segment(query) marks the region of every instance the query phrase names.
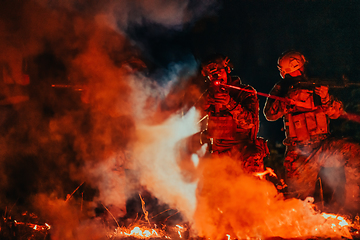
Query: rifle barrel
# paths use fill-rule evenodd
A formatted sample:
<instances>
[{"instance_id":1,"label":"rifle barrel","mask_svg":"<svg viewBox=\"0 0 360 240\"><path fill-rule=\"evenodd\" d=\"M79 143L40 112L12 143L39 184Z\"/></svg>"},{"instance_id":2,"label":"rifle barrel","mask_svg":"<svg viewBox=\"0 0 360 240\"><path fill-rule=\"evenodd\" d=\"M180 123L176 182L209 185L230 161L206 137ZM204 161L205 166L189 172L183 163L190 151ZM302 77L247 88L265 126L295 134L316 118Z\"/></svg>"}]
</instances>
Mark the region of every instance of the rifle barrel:
<instances>
[{"instance_id":1,"label":"rifle barrel","mask_svg":"<svg viewBox=\"0 0 360 240\"><path fill-rule=\"evenodd\" d=\"M289 102L289 100L287 98L283 97L281 97L265 93L259 92L252 90L239 87L231 85L221 84L222 86L238 90L243 91L244 91L257 94L258 95L278 100L285 102Z\"/></svg>"}]
</instances>

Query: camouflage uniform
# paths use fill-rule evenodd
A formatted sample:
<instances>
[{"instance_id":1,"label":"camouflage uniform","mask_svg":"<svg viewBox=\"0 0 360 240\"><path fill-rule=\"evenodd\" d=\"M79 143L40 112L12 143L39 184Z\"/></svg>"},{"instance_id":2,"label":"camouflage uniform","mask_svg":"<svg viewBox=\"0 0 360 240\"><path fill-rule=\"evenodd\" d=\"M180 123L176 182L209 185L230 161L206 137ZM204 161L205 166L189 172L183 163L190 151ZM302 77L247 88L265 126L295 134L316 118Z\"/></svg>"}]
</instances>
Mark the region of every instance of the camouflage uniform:
<instances>
[{"instance_id":1,"label":"camouflage uniform","mask_svg":"<svg viewBox=\"0 0 360 240\"><path fill-rule=\"evenodd\" d=\"M259 125L259 107L257 95L255 89L249 85L241 84L239 77L232 77L228 85L233 85L244 89L244 91L231 89L222 89L229 95L229 102L225 105L221 105L217 111L213 98L213 92L209 91L205 96L201 108L207 116L206 128L203 133L210 146L210 152L213 154L232 156L240 160L243 169L248 172L260 172L264 170L263 158L269 154L266 141L262 138L257 137Z\"/></svg>"},{"instance_id":2,"label":"camouflage uniform","mask_svg":"<svg viewBox=\"0 0 360 240\"><path fill-rule=\"evenodd\" d=\"M331 199L343 205L346 200L351 201L359 193L354 194L357 190L358 180L354 178L352 182L347 181L353 177L350 173L358 168L358 164L351 160L360 152L359 147L355 144L345 140L335 140L330 138L329 123L330 119L337 119L343 112L343 103L332 96L326 99L321 99L314 92L314 87L306 83L312 82L306 76L291 77L287 75L284 79L277 83L270 92L270 95L283 97L284 101L276 99L268 98L265 104L264 111L265 117L271 122L283 117L286 138L283 142L286 147L284 163L286 171L286 180L290 196L303 199L308 196L316 196L316 181L321 192L320 198L324 197L324 191L326 183L331 189ZM301 103L295 106L286 101L286 99L291 99ZM349 182L346 187L350 189L345 194L353 197L344 197L345 181ZM331 179L326 177L331 171L332 179L338 178L338 180L325 181ZM345 149L351 149L351 152L344 152Z\"/></svg>"}]
</instances>

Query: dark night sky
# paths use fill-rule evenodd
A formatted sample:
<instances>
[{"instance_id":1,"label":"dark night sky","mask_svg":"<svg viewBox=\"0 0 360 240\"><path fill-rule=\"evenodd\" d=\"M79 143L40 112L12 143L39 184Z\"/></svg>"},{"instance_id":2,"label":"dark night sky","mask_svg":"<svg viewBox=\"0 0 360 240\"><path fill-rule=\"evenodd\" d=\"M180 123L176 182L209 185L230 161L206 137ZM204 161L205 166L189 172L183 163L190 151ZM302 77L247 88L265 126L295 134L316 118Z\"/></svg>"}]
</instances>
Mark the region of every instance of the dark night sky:
<instances>
[{"instance_id":1,"label":"dark night sky","mask_svg":"<svg viewBox=\"0 0 360 240\"><path fill-rule=\"evenodd\" d=\"M150 56L154 63L165 68L169 62L185 61L193 56L198 59L215 52L220 52L229 56L235 67L233 73L241 77L242 81L255 87L257 91L268 93L276 82L280 80L276 64L278 56L283 52L290 49L296 49L302 52L309 62L308 69L309 76L340 79L344 74L353 82L359 81L360 57L359 58L360 43L359 39L360 33L359 20L360 2L358 1L286 0L269 1L265 0L252 1L246 0L225 0L219 1L218 9L198 20L183 27L182 31L175 30L171 31L152 24L144 25L140 28L128 29L134 39L150 52ZM281 119L274 123L268 123L264 118L261 112L260 117L261 126L259 135L269 139L281 140L284 134L280 131L282 124ZM349 89L335 93L346 103ZM261 111L265 102L264 97L259 97Z\"/></svg>"}]
</instances>

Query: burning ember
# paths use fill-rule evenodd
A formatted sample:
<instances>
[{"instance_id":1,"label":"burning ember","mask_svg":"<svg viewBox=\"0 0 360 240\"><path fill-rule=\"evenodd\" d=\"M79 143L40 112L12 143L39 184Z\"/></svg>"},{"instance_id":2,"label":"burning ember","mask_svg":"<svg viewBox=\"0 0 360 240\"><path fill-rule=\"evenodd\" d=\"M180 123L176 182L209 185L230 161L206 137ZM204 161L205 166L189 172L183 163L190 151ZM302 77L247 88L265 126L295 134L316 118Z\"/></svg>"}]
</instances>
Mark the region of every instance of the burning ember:
<instances>
[{"instance_id":1,"label":"burning ember","mask_svg":"<svg viewBox=\"0 0 360 240\"><path fill-rule=\"evenodd\" d=\"M44 239L50 235L51 226L47 223L42 224L38 223L32 223L35 222L39 222L38 217L34 214L28 214L26 211L21 217L28 220L20 221L11 218L11 216L3 217L2 220L0 230L0 235L1 239L14 239L10 237L27 236L27 239ZM21 237L16 239L22 239Z\"/></svg>"},{"instance_id":2,"label":"burning ember","mask_svg":"<svg viewBox=\"0 0 360 240\"><path fill-rule=\"evenodd\" d=\"M115 237L126 237L130 236L138 238L159 238L163 236L161 235L159 235L157 231L154 229L152 229L144 227L138 227L138 226L131 229L131 230L124 227L115 229L115 230L114 234L109 236L110 238Z\"/></svg>"},{"instance_id":3,"label":"burning ember","mask_svg":"<svg viewBox=\"0 0 360 240\"><path fill-rule=\"evenodd\" d=\"M257 173L254 173L254 176L256 176L260 178L260 179L264 179L264 177L268 174L271 176L273 176L277 178L277 176L271 168L266 168L266 171Z\"/></svg>"},{"instance_id":4,"label":"burning ember","mask_svg":"<svg viewBox=\"0 0 360 240\"><path fill-rule=\"evenodd\" d=\"M162 229L153 229L146 227L141 227L137 226L133 228L132 229L123 227L117 228L116 228L114 233L109 235L110 238L114 238L133 237L142 239L149 238L161 238L172 239L183 238L184 232L188 230L182 226L178 225L174 226L176 227L166 227L166 231ZM178 235L174 234L177 233Z\"/></svg>"},{"instance_id":5,"label":"burning ember","mask_svg":"<svg viewBox=\"0 0 360 240\"><path fill-rule=\"evenodd\" d=\"M15 226L18 225L24 225L29 227L35 230L41 231L44 230L50 230L51 226L46 223L43 225L36 224L30 223L18 222L15 220L14 219Z\"/></svg>"}]
</instances>

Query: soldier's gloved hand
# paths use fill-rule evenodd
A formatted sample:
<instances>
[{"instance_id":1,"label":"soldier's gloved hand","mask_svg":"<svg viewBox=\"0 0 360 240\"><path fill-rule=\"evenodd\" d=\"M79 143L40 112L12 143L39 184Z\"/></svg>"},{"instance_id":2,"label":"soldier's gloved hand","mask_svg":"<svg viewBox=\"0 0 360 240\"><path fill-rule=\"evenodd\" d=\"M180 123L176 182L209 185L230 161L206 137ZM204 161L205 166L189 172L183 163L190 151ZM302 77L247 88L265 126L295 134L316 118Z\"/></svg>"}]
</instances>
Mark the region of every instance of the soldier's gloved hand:
<instances>
[{"instance_id":1,"label":"soldier's gloved hand","mask_svg":"<svg viewBox=\"0 0 360 240\"><path fill-rule=\"evenodd\" d=\"M286 105L286 112L290 112L295 110L297 105L298 101L296 101L292 99L288 99L288 103Z\"/></svg>"},{"instance_id":2,"label":"soldier's gloved hand","mask_svg":"<svg viewBox=\"0 0 360 240\"><path fill-rule=\"evenodd\" d=\"M215 93L213 99L213 104L218 104L225 105L229 103L230 99L230 97L228 93Z\"/></svg>"},{"instance_id":3,"label":"soldier's gloved hand","mask_svg":"<svg viewBox=\"0 0 360 240\"><path fill-rule=\"evenodd\" d=\"M328 102L329 102L330 99L328 91L329 88L326 86L319 86L321 87L316 87L315 90L315 94L319 95L321 99L321 102L324 104Z\"/></svg>"}]
</instances>

